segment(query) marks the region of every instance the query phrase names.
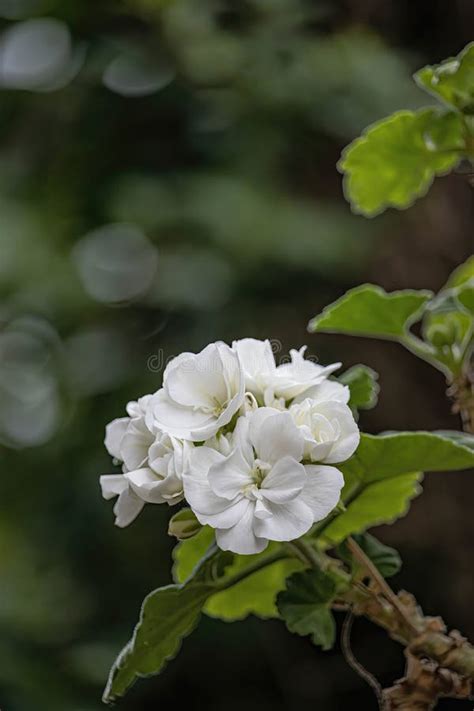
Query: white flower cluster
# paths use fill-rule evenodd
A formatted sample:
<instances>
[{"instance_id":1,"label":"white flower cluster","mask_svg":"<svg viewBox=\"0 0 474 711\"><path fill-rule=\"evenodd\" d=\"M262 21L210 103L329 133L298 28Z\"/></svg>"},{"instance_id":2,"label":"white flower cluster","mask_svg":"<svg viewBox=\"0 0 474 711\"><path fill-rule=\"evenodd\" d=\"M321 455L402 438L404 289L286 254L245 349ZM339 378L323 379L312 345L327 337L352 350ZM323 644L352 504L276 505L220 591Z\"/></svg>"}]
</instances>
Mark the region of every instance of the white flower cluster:
<instances>
[{"instance_id":1,"label":"white flower cluster","mask_svg":"<svg viewBox=\"0 0 474 711\"><path fill-rule=\"evenodd\" d=\"M146 503L167 503L172 506L185 498L200 523L214 527L219 548L243 554L262 552L270 541L291 541L305 534L314 523L325 518L338 503L343 482L342 473L332 465L348 459L359 445L359 431L348 404L349 388L327 377L340 367L339 363L324 367L304 358L304 349L291 351L291 362L277 365L269 342L243 338L229 346L221 342L210 344L198 354L184 353L173 359L165 369L162 389L127 406L128 417L115 420L107 426L105 444L110 454L123 464L123 474L101 476L102 494L107 499L118 496L114 509L117 525L123 527L132 522Z\"/></svg>"}]
</instances>

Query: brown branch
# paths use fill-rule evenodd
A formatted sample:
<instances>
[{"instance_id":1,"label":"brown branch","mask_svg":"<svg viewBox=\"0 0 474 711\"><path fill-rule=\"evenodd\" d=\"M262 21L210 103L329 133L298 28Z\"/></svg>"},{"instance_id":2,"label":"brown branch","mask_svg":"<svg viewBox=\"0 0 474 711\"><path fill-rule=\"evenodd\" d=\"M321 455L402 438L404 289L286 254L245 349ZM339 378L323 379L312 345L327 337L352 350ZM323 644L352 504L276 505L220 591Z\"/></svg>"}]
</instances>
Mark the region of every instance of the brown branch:
<instances>
[{"instance_id":1,"label":"brown branch","mask_svg":"<svg viewBox=\"0 0 474 711\"><path fill-rule=\"evenodd\" d=\"M464 431L470 433L474 433L474 369L468 365L465 371L454 379L447 389L447 395L453 401L452 412L460 415Z\"/></svg>"},{"instance_id":2,"label":"brown branch","mask_svg":"<svg viewBox=\"0 0 474 711\"><path fill-rule=\"evenodd\" d=\"M384 711L432 711L440 698L445 697L463 699L469 698L472 690L471 681L445 668L438 666L435 662L417 657L407 650L406 654L407 662L405 676L383 692Z\"/></svg>"},{"instance_id":3,"label":"brown branch","mask_svg":"<svg viewBox=\"0 0 474 711\"><path fill-rule=\"evenodd\" d=\"M425 617L413 596L403 591L396 595L354 540L349 538L348 545L353 555L362 565L381 595L373 597L353 586L344 601L351 603L351 614L363 615L386 630L390 636L405 646L406 665L405 676L383 692L382 707L384 711L432 711L441 697L464 699L473 698L474 686L474 647L456 631L448 632L442 618ZM453 412L460 415L464 432L474 433L474 369L469 362L461 375L454 379L447 391L448 396L453 400Z\"/></svg>"},{"instance_id":4,"label":"brown branch","mask_svg":"<svg viewBox=\"0 0 474 711\"><path fill-rule=\"evenodd\" d=\"M385 691L385 707L388 711L399 710L424 711L433 708L437 700L443 696L449 696L455 698L469 698L474 684L474 647L455 630L448 634L444 622L439 618L425 617L411 594L401 591L397 597L411 623L409 628L390 603L382 597L371 597L353 588L345 595L353 604L354 614L365 617L386 630L391 638L406 646L407 666L405 677L396 683L392 688Z\"/></svg>"},{"instance_id":5,"label":"brown branch","mask_svg":"<svg viewBox=\"0 0 474 711\"><path fill-rule=\"evenodd\" d=\"M353 556L363 567L370 578L387 600L397 612L408 628L413 633L417 634L418 630L411 619L409 618L403 605L398 598L385 579L378 570L371 560L353 538L349 537L347 540L347 545Z\"/></svg>"}]
</instances>

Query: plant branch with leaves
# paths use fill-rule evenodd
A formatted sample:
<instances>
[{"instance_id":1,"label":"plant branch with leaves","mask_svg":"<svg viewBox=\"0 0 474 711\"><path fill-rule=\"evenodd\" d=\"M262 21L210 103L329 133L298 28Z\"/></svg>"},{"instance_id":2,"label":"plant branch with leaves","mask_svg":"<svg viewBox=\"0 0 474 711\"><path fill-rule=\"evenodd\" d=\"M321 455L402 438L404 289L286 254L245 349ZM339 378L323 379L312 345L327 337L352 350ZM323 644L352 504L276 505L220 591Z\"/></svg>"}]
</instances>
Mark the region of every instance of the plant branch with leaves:
<instances>
[{"instance_id":1,"label":"plant branch with leaves","mask_svg":"<svg viewBox=\"0 0 474 711\"><path fill-rule=\"evenodd\" d=\"M204 614L230 622L252 614L262 618L281 618L290 632L309 637L325 651L335 645L337 629L334 613L343 610L342 648L348 662L373 687L380 709L432 710L440 697L470 698L474 676L474 647L437 617L426 616L411 593L394 591L387 580L401 568L400 555L367 532L376 525L393 523L408 512L412 499L420 494L424 473L466 470L474 466L474 405L472 360L474 349L474 261L472 257L455 271L440 292L406 290L389 293L368 283L351 290L310 321L309 332L346 334L394 341L444 374L454 413L461 415L462 431L359 433L358 411L375 407L379 388L376 372L364 365L355 366L335 379L336 364L324 368L304 358L304 351L292 351L291 362L276 366L269 343L245 339L231 345L211 344L199 354L181 354L166 368L162 389L128 406L128 417L117 419L107 429L106 446L114 458L123 463L122 472L101 478L104 498L118 497L114 510L118 526L127 526L146 503L188 504L171 518L168 532L179 540L173 552L173 583L150 593L144 600L136 629L112 668L104 694L105 703L121 698L138 678L161 673ZM399 113L375 125L346 149L339 165L345 173L345 191L355 210L371 216L390 206L406 207L426 192L434 176L453 170L462 158L473 158L474 45L470 45L456 59L419 71L415 80L443 103L444 107ZM356 616L372 621L403 646L407 662L405 676L386 691L356 660L350 646L350 629Z\"/></svg>"}]
</instances>

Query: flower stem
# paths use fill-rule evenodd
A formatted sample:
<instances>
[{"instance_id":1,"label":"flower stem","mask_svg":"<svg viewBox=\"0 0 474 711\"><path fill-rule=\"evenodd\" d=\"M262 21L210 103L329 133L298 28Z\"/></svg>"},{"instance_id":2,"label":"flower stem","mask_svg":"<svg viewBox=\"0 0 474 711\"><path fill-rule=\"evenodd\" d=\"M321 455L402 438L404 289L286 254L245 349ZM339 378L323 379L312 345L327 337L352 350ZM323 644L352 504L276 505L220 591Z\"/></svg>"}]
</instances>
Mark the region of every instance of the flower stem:
<instances>
[{"instance_id":1,"label":"flower stem","mask_svg":"<svg viewBox=\"0 0 474 711\"><path fill-rule=\"evenodd\" d=\"M216 592L225 590L240 582L251 575L269 566L278 561L289 558L290 554L283 549L281 549L262 558L256 560L254 563L250 564L245 568L228 577L226 577L216 585Z\"/></svg>"},{"instance_id":2,"label":"flower stem","mask_svg":"<svg viewBox=\"0 0 474 711\"><path fill-rule=\"evenodd\" d=\"M288 544L293 548L299 553L298 557L314 568L319 569L321 568L321 561L313 547L308 543L302 539L297 539Z\"/></svg>"}]
</instances>

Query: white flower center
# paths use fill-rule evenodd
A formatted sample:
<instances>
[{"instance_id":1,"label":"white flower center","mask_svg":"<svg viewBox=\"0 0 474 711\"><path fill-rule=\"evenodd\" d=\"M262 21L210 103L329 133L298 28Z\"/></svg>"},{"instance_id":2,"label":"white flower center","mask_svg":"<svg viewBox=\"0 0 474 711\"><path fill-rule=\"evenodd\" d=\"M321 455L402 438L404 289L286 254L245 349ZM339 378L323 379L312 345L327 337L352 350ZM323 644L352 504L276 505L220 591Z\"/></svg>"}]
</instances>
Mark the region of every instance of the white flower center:
<instances>
[{"instance_id":1,"label":"white flower center","mask_svg":"<svg viewBox=\"0 0 474 711\"><path fill-rule=\"evenodd\" d=\"M198 406L193 408L194 410L198 410L217 418L222 414L227 407L229 403L228 399L224 402L220 402L217 397L214 396L210 398L210 404L207 406Z\"/></svg>"},{"instance_id":2,"label":"white flower center","mask_svg":"<svg viewBox=\"0 0 474 711\"><path fill-rule=\"evenodd\" d=\"M250 474L253 481L243 487L242 492L246 498L254 501L262 498L259 490L266 476L271 469L271 465L257 458L256 458Z\"/></svg>"}]
</instances>

